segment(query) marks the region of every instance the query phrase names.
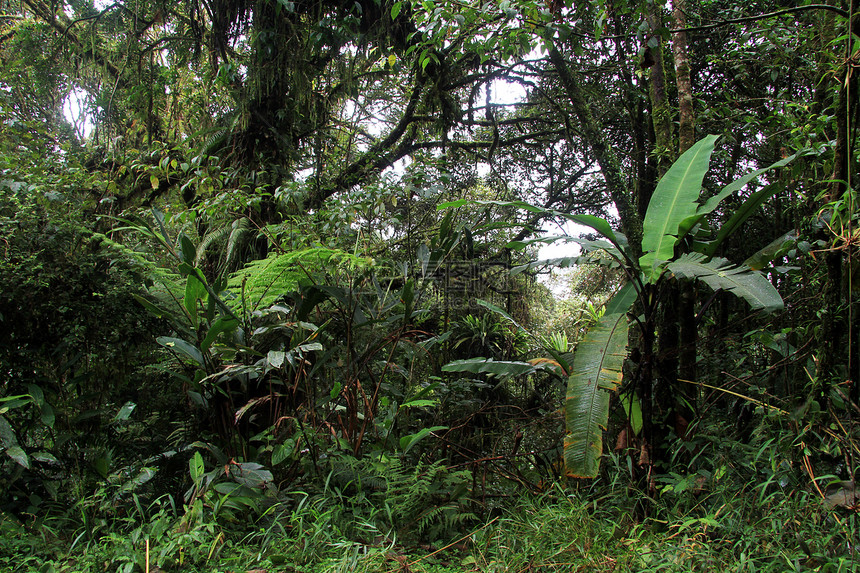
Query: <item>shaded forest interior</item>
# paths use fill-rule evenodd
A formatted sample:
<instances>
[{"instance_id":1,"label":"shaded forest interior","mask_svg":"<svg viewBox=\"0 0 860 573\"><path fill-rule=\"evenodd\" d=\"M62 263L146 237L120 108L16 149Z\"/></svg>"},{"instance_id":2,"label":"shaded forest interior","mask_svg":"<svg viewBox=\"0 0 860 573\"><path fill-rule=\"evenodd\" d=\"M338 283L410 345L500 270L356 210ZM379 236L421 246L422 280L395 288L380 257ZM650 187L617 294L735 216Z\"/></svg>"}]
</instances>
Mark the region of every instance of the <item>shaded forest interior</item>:
<instances>
[{"instance_id":1,"label":"shaded forest interior","mask_svg":"<svg viewBox=\"0 0 860 573\"><path fill-rule=\"evenodd\" d=\"M858 218L858 9L851 3L685 1L659 2L303 0L0 1L0 569L14 571L634 571L859 571L856 482L860 463L860 228Z\"/></svg>"}]
</instances>

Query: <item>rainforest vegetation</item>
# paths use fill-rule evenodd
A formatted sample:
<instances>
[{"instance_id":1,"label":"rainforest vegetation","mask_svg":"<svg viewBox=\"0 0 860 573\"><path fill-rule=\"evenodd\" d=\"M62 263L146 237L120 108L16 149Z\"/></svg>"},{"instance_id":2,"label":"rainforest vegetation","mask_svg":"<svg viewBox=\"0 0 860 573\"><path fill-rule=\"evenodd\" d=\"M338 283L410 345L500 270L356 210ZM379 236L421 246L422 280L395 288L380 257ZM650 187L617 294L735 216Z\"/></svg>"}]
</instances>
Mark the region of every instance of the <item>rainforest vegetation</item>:
<instances>
[{"instance_id":1,"label":"rainforest vegetation","mask_svg":"<svg viewBox=\"0 0 860 573\"><path fill-rule=\"evenodd\" d=\"M29 572L284 571L859 571L860 527L854 485L860 466L860 206L858 202L860 7L845 0L671 0L423 0L0 0L0 570Z\"/></svg>"}]
</instances>

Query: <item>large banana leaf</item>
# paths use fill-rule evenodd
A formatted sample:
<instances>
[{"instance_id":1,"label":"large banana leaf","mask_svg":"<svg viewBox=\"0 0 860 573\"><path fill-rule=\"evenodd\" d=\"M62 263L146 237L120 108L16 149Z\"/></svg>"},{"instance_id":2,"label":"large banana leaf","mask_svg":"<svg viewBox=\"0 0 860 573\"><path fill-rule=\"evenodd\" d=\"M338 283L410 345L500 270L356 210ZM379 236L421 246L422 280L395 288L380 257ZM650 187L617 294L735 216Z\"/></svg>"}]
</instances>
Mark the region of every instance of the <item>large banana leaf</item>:
<instances>
[{"instance_id":1,"label":"large banana leaf","mask_svg":"<svg viewBox=\"0 0 860 573\"><path fill-rule=\"evenodd\" d=\"M783 309L783 301L779 293L765 276L746 267L733 266L730 262L722 258L715 258L705 263L707 257L700 253L687 253L668 265L669 271L680 278L696 279L704 282L715 290L721 289L729 291L745 300L755 309L763 309L768 312Z\"/></svg>"},{"instance_id":2,"label":"large banana leaf","mask_svg":"<svg viewBox=\"0 0 860 573\"><path fill-rule=\"evenodd\" d=\"M760 208L762 204L783 188L780 185L772 184L764 187L753 193L732 215L720 228L715 239L709 242L704 251L706 255L711 256L715 253L721 244L730 236L754 213Z\"/></svg>"},{"instance_id":3,"label":"large banana leaf","mask_svg":"<svg viewBox=\"0 0 860 573\"><path fill-rule=\"evenodd\" d=\"M588 332L579 345L574 356L573 372L569 378L565 406L565 417L568 432L564 441L564 456L567 476L575 477L596 477L603 451L603 434L608 423L610 393L618 388L622 379L622 368L626 353L628 323L626 314L638 294L629 282L610 302L604 315Z\"/></svg>"},{"instance_id":4,"label":"large banana leaf","mask_svg":"<svg viewBox=\"0 0 860 573\"><path fill-rule=\"evenodd\" d=\"M486 374L503 379L519 376L532 373L542 368L530 363L518 361L496 361L492 359L482 358L472 358L470 359L458 360L450 362L442 367L443 372L464 372L476 374Z\"/></svg>"},{"instance_id":5,"label":"large banana leaf","mask_svg":"<svg viewBox=\"0 0 860 573\"><path fill-rule=\"evenodd\" d=\"M652 282L660 276L660 263L674 258L674 248L679 239L679 226L687 219L695 215L699 206L697 202L713 149L718 136L710 135L695 144L677 159L660 180L651 198L643 223L642 249L645 254L640 259L640 268Z\"/></svg>"},{"instance_id":6,"label":"large banana leaf","mask_svg":"<svg viewBox=\"0 0 860 573\"><path fill-rule=\"evenodd\" d=\"M791 230L773 241L749 257L743 264L754 270L760 270L777 258L784 256L792 249L796 247L798 243L798 235L795 230Z\"/></svg>"},{"instance_id":7,"label":"large banana leaf","mask_svg":"<svg viewBox=\"0 0 860 573\"><path fill-rule=\"evenodd\" d=\"M697 209L696 214L686 220L681 224L680 231L681 237L688 232L697 224L703 220L705 216L713 212L725 198L733 194L761 175L773 169L785 166L796 158L802 154L797 153L772 164L767 167L753 171L728 184L718 193L709 199ZM750 215L748 213L743 221Z\"/></svg>"}]
</instances>

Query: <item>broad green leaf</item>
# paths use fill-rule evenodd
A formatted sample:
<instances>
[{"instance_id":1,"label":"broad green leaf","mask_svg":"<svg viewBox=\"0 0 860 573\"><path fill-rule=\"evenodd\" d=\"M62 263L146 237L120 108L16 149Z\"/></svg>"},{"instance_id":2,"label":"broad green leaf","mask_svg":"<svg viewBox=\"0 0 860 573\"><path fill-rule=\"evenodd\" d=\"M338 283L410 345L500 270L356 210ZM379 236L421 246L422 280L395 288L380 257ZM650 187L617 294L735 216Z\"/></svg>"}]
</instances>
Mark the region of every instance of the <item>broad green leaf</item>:
<instances>
[{"instance_id":1,"label":"broad green leaf","mask_svg":"<svg viewBox=\"0 0 860 573\"><path fill-rule=\"evenodd\" d=\"M30 470L30 462L28 457L25 451L19 446L15 445L10 447L6 449L6 454L14 461L25 468Z\"/></svg>"},{"instance_id":2,"label":"broad green leaf","mask_svg":"<svg viewBox=\"0 0 860 573\"><path fill-rule=\"evenodd\" d=\"M122 406L114 417L114 421L124 421L129 419L129 418L136 408L137 405L133 402L129 401Z\"/></svg>"},{"instance_id":3,"label":"broad green leaf","mask_svg":"<svg viewBox=\"0 0 860 573\"><path fill-rule=\"evenodd\" d=\"M619 397L625 412L626 416L635 435L639 435L643 426L643 421L641 407L639 399L635 394L630 393L626 393Z\"/></svg>"},{"instance_id":4,"label":"broad green leaf","mask_svg":"<svg viewBox=\"0 0 860 573\"><path fill-rule=\"evenodd\" d=\"M41 406L44 402L44 394L42 390L38 385L34 384L27 384L29 393L33 400L36 405Z\"/></svg>"},{"instance_id":5,"label":"broad green leaf","mask_svg":"<svg viewBox=\"0 0 860 573\"><path fill-rule=\"evenodd\" d=\"M290 457L295 449L295 440L290 439L281 444L277 444L273 447L271 462L274 467Z\"/></svg>"},{"instance_id":6,"label":"broad green leaf","mask_svg":"<svg viewBox=\"0 0 860 573\"><path fill-rule=\"evenodd\" d=\"M40 406L40 416L42 423L49 427L49 428L53 428L56 418L55 413L52 407L49 403L45 402Z\"/></svg>"},{"instance_id":7,"label":"broad green leaf","mask_svg":"<svg viewBox=\"0 0 860 573\"><path fill-rule=\"evenodd\" d=\"M54 455L49 452L45 451L36 452L31 456L33 460L41 463L56 464L60 463L58 459Z\"/></svg>"},{"instance_id":8,"label":"broad green leaf","mask_svg":"<svg viewBox=\"0 0 860 573\"><path fill-rule=\"evenodd\" d=\"M199 321L197 302L199 300L205 299L207 293L205 285L194 275L188 275L186 279L186 286L184 300L184 306L192 323L196 327Z\"/></svg>"},{"instance_id":9,"label":"broad green leaf","mask_svg":"<svg viewBox=\"0 0 860 573\"><path fill-rule=\"evenodd\" d=\"M798 236L796 231L792 230L779 237L749 257L743 264L754 270L761 270L776 258L782 257L796 245L798 241Z\"/></svg>"},{"instance_id":10,"label":"broad green leaf","mask_svg":"<svg viewBox=\"0 0 860 573\"><path fill-rule=\"evenodd\" d=\"M196 258L196 248L188 237L182 232L179 237L180 241L180 251L183 261L187 264L193 266Z\"/></svg>"},{"instance_id":11,"label":"broad green leaf","mask_svg":"<svg viewBox=\"0 0 860 573\"><path fill-rule=\"evenodd\" d=\"M709 256L713 256L721 244L730 236L755 212L759 209L761 205L780 190L783 186L776 184L772 184L762 188L751 195L733 214L720 228L715 239L707 244L704 253Z\"/></svg>"},{"instance_id":12,"label":"broad green leaf","mask_svg":"<svg viewBox=\"0 0 860 573\"><path fill-rule=\"evenodd\" d=\"M199 479L204 475L205 468L202 456L198 450L189 461L189 470L190 476L193 482L197 483Z\"/></svg>"},{"instance_id":13,"label":"broad green leaf","mask_svg":"<svg viewBox=\"0 0 860 573\"><path fill-rule=\"evenodd\" d=\"M483 373L502 378L518 376L531 373L538 369L536 366L526 362L512 361L494 361L493 359L477 358L459 360L451 362L442 367L442 370L446 372L466 372L476 374Z\"/></svg>"},{"instance_id":14,"label":"broad green leaf","mask_svg":"<svg viewBox=\"0 0 860 573\"><path fill-rule=\"evenodd\" d=\"M250 488L259 488L273 481L273 475L271 471L267 470L260 464L252 462L245 462L241 463L235 463L231 465L230 472L232 478L237 482Z\"/></svg>"},{"instance_id":15,"label":"broad green leaf","mask_svg":"<svg viewBox=\"0 0 860 573\"><path fill-rule=\"evenodd\" d=\"M772 312L783 308L783 301L779 293L765 276L758 272L745 267L733 266L727 259L717 258L706 262L707 257L700 253L688 253L668 265L668 270L678 277L703 281L715 291L721 289L731 292L747 301L752 308Z\"/></svg>"},{"instance_id":16,"label":"broad green leaf","mask_svg":"<svg viewBox=\"0 0 860 573\"><path fill-rule=\"evenodd\" d=\"M636 292L629 282L613 298L607 306L607 312L588 332L577 348L573 362L573 372L569 378L565 406L565 416L567 431L564 442L564 456L567 474L572 477L596 477L603 451L603 434L608 424L610 393L618 388L622 379L622 368L626 355L628 324L626 313L635 300Z\"/></svg>"},{"instance_id":17,"label":"broad green leaf","mask_svg":"<svg viewBox=\"0 0 860 573\"><path fill-rule=\"evenodd\" d=\"M0 416L0 446L7 448L18 445L17 438L13 429L4 416Z\"/></svg>"},{"instance_id":18,"label":"broad green leaf","mask_svg":"<svg viewBox=\"0 0 860 573\"><path fill-rule=\"evenodd\" d=\"M401 450L405 453L407 452L420 441L432 433L438 431L447 430L448 426L435 426L428 428L423 428L414 434L404 436L400 439L399 443Z\"/></svg>"},{"instance_id":19,"label":"broad green leaf","mask_svg":"<svg viewBox=\"0 0 860 573\"><path fill-rule=\"evenodd\" d=\"M157 468L151 467L143 467L135 476L124 484L120 491L123 492L133 491L138 487L152 480L152 478L157 474Z\"/></svg>"},{"instance_id":20,"label":"broad green leaf","mask_svg":"<svg viewBox=\"0 0 860 573\"><path fill-rule=\"evenodd\" d=\"M205 352L208 350L219 335L225 332L229 332L234 330L239 326L239 321L233 317L220 316L210 327L205 337L201 343L201 351Z\"/></svg>"},{"instance_id":21,"label":"broad green leaf","mask_svg":"<svg viewBox=\"0 0 860 573\"><path fill-rule=\"evenodd\" d=\"M640 268L652 282L659 278L661 263L674 259L674 248L679 239L679 227L684 220L696 214L699 206L697 202L713 149L718 136L710 135L695 144L677 159L658 183L651 198L643 223L643 234L642 247L644 254L640 259Z\"/></svg>"},{"instance_id":22,"label":"broad green leaf","mask_svg":"<svg viewBox=\"0 0 860 573\"><path fill-rule=\"evenodd\" d=\"M203 356L199 350L184 340L176 338L163 336L156 339L156 340L160 345L178 352L183 355L193 360L202 366L204 364L204 360Z\"/></svg>"},{"instance_id":23,"label":"broad green leaf","mask_svg":"<svg viewBox=\"0 0 860 573\"><path fill-rule=\"evenodd\" d=\"M627 313L637 298L637 292L633 283L628 282L624 284L612 298L607 303L604 315L609 315L623 313Z\"/></svg>"},{"instance_id":24,"label":"broad green leaf","mask_svg":"<svg viewBox=\"0 0 860 573\"><path fill-rule=\"evenodd\" d=\"M612 243L619 251L623 251L627 243L627 239L623 234L615 232L611 227L608 222L601 218L591 215L566 215L567 220L592 228Z\"/></svg>"},{"instance_id":25,"label":"broad green leaf","mask_svg":"<svg viewBox=\"0 0 860 573\"><path fill-rule=\"evenodd\" d=\"M685 235L708 214L714 211L724 199L743 188L754 179L772 169L781 167L787 165L801 154L798 153L776 162L769 166L752 172L728 184L718 193L709 199L701 206L697 210L695 215L685 220L682 224L680 230L681 237Z\"/></svg>"},{"instance_id":26,"label":"broad green leaf","mask_svg":"<svg viewBox=\"0 0 860 573\"><path fill-rule=\"evenodd\" d=\"M267 363L274 368L281 368L283 365L285 360L286 354L284 351L280 351L270 350L267 355Z\"/></svg>"}]
</instances>

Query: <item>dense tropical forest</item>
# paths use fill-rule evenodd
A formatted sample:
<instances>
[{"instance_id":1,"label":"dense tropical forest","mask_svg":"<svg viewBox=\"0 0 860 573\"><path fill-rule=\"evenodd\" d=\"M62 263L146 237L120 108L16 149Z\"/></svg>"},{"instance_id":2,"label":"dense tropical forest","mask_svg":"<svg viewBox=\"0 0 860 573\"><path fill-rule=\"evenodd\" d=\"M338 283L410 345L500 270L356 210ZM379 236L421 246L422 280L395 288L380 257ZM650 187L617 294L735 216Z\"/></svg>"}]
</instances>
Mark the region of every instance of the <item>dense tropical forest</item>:
<instances>
[{"instance_id":1,"label":"dense tropical forest","mask_svg":"<svg viewBox=\"0 0 860 573\"><path fill-rule=\"evenodd\" d=\"M858 197L860 6L844 1L464 0L0 0L0 570L44 572L285 571L859 571L860 533L854 485L860 466L860 208Z\"/></svg>"}]
</instances>

